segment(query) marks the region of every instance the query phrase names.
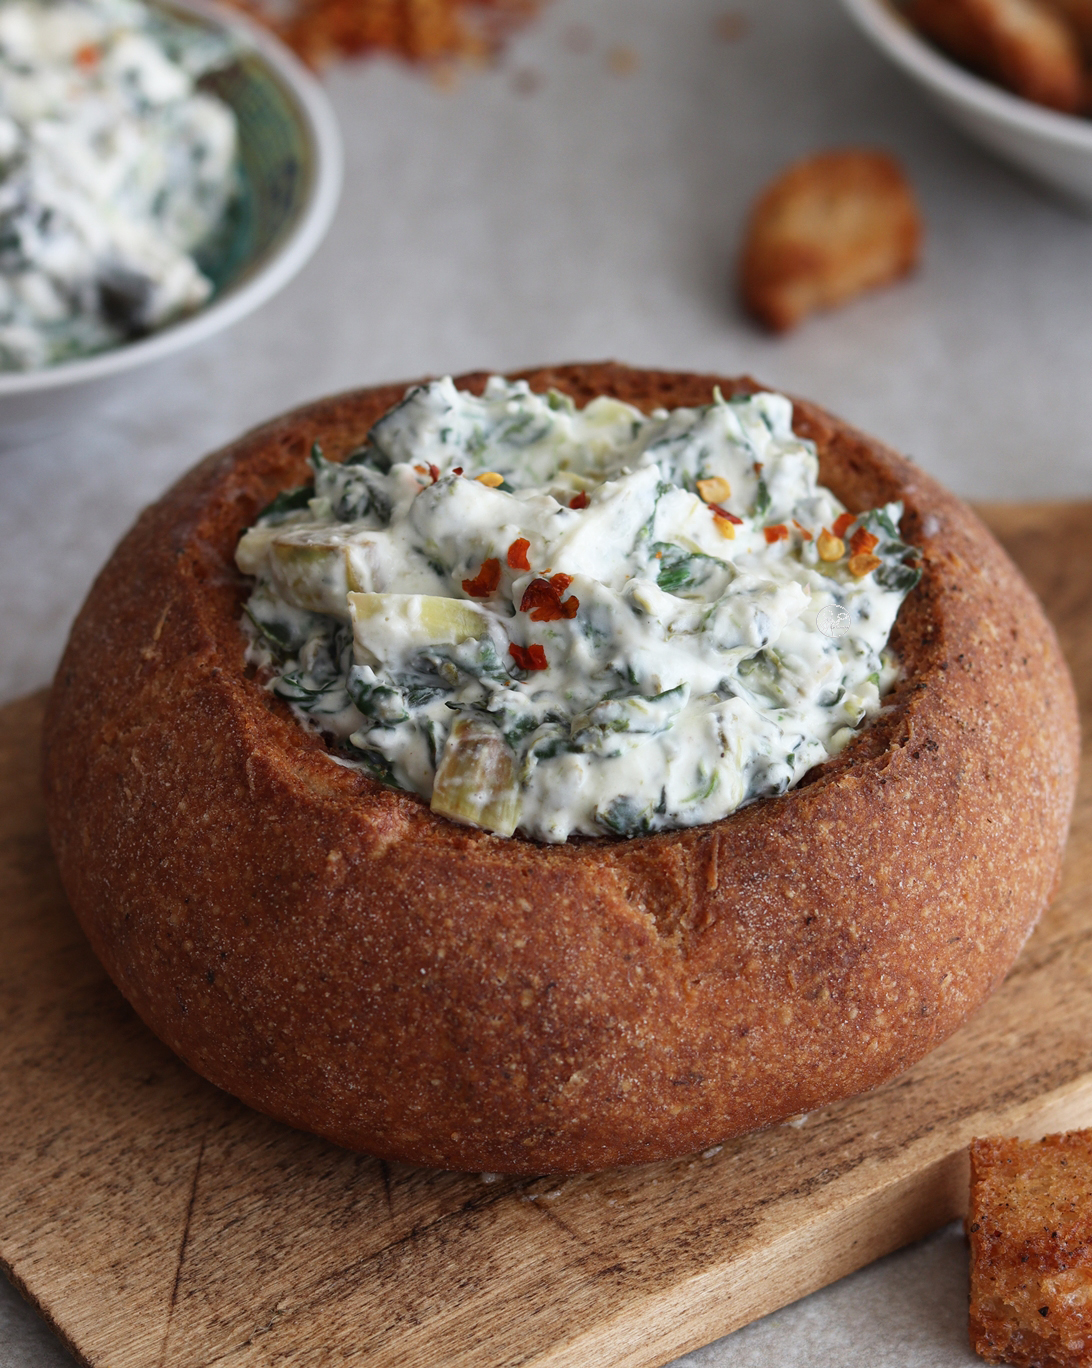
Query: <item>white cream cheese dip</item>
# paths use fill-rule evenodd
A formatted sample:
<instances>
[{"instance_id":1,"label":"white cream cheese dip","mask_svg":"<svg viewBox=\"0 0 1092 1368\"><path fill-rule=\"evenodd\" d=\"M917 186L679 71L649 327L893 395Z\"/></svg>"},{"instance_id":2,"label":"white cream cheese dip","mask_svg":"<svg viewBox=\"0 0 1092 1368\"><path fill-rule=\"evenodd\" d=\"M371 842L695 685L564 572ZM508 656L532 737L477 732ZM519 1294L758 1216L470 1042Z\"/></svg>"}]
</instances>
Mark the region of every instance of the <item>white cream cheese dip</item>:
<instances>
[{"instance_id":1,"label":"white cream cheese dip","mask_svg":"<svg viewBox=\"0 0 1092 1368\"><path fill-rule=\"evenodd\" d=\"M341 465L313 451L314 485L280 495L238 542L237 563L258 582L245 610L250 659L303 721L326 732L342 760L427 799L435 812L498 834L560 843L573 833L628 836L712 822L759 796L781 793L844 745L880 704L898 669L884 648L900 605L921 576L899 534L900 504L851 516L818 480L815 447L793 434L791 401L769 392L649 416L612 398L597 398L580 411L562 393L533 394L525 383L493 377L480 398L456 389L450 378L412 389Z\"/></svg>"},{"instance_id":2,"label":"white cream cheese dip","mask_svg":"<svg viewBox=\"0 0 1092 1368\"><path fill-rule=\"evenodd\" d=\"M196 86L201 75L233 58L233 44L207 30L131 0L0 0L0 370L27 370L100 350L153 330L205 303L214 287L192 255L218 226L237 187L236 119L226 103Z\"/></svg>"}]
</instances>

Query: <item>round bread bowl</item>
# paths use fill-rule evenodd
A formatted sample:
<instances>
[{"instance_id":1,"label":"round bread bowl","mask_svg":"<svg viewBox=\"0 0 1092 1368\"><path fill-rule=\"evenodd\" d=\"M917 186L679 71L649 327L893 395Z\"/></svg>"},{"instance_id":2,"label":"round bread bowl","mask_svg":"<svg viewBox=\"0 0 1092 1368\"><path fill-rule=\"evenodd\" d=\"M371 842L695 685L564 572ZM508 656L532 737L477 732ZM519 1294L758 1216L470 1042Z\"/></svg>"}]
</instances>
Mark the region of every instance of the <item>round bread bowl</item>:
<instances>
[{"instance_id":1,"label":"round bread bowl","mask_svg":"<svg viewBox=\"0 0 1092 1368\"><path fill-rule=\"evenodd\" d=\"M574 840L560 847L497 837L437 818L423 801L342 766L247 670L239 621L249 586L233 565L236 538L279 490L305 482L312 441L340 460L405 390L394 386L331 397L272 422L204 461L143 515L102 572L78 618L55 682L46 727L45 780L51 832L65 890L98 956L147 1025L198 1072L266 1114L380 1157L449 1168L519 1173L590 1170L682 1154L881 1084L949 1036L1000 982L1056 887L1076 780L1078 733L1074 693L1053 633L1029 588L969 509L904 459L807 403L795 403L795 429L818 444L822 480L854 511L902 498L904 539L923 548L924 576L902 607L892 638L905 672L880 715L841 753L784 796L757 802L710 826L632 839ZM715 383L727 394L759 388L749 380L634 370L608 363L527 372L532 389L561 388L580 402L608 393L646 409L708 403ZM480 389L482 374L456 381Z\"/></svg>"}]
</instances>

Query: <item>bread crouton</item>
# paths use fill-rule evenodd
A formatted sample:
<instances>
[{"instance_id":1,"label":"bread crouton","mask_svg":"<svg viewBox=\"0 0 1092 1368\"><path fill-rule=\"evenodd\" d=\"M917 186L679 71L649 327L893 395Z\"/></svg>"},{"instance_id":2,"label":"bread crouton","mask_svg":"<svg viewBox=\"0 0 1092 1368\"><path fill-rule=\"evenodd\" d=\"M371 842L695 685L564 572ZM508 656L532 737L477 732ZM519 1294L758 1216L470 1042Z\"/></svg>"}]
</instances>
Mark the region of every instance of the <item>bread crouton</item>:
<instances>
[{"instance_id":1,"label":"bread crouton","mask_svg":"<svg viewBox=\"0 0 1092 1368\"><path fill-rule=\"evenodd\" d=\"M1092 39L1092 0L1045 0L1070 29L1077 40L1083 59L1083 82L1080 112L1086 115L1092 110Z\"/></svg>"},{"instance_id":2,"label":"bread crouton","mask_svg":"<svg viewBox=\"0 0 1092 1368\"><path fill-rule=\"evenodd\" d=\"M1075 112L1082 106L1084 86L1079 42L1069 20L1042 0L910 0L905 15L923 34L957 60L1026 99L1065 112Z\"/></svg>"},{"instance_id":3,"label":"bread crouton","mask_svg":"<svg viewBox=\"0 0 1092 1368\"><path fill-rule=\"evenodd\" d=\"M740 286L744 303L757 318L775 331L786 331L814 311L837 306L861 292L894 281L914 268L919 258L923 225L911 190L897 162L887 154L869 150L846 150L822 154L792 165L765 189L752 211L740 261Z\"/></svg>"},{"instance_id":4,"label":"bread crouton","mask_svg":"<svg viewBox=\"0 0 1092 1368\"><path fill-rule=\"evenodd\" d=\"M1023 1368L1089 1368L1092 1363L1092 1130L1081 1130L1029 1142L999 1138L975 1139L971 1146L971 1193L967 1227L971 1250L970 1333L972 1348L990 1363L1008 1363Z\"/></svg>"}]
</instances>

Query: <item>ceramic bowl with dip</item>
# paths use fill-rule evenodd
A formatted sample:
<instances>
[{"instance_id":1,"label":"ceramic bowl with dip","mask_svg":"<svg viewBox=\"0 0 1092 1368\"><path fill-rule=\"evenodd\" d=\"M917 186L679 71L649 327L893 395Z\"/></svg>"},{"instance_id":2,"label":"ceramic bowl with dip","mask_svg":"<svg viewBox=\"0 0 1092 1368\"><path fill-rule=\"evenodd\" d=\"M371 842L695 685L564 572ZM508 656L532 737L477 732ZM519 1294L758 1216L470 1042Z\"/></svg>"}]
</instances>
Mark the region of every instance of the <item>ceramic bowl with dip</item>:
<instances>
[{"instance_id":1,"label":"ceramic bowl with dip","mask_svg":"<svg viewBox=\"0 0 1092 1368\"><path fill-rule=\"evenodd\" d=\"M200 39L229 39L229 57L202 75L197 88L228 107L235 122L235 185L229 202L214 230L192 251L207 298L164 324L112 344L22 369L0 369L0 447L40 438L105 397L129 372L169 356L221 332L266 302L295 275L316 249L331 222L340 192L342 169L341 142L333 112L318 82L289 51L259 26L209 0L157 0L151 8Z\"/></svg>"}]
</instances>

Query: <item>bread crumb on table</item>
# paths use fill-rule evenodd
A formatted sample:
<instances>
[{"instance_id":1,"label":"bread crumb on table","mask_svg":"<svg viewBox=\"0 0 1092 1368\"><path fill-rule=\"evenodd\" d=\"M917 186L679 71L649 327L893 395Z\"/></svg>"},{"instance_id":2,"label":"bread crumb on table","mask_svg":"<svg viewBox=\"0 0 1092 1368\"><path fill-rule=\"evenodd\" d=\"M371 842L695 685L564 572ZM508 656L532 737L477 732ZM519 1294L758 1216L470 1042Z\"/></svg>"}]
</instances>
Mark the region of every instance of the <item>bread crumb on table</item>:
<instances>
[{"instance_id":1,"label":"bread crumb on table","mask_svg":"<svg viewBox=\"0 0 1092 1368\"><path fill-rule=\"evenodd\" d=\"M753 315L776 332L788 330L814 311L834 307L869 289L892 282L911 271L918 264L923 226L913 193L897 161L886 153L865 149L849 149L821 154L793 164L763 191L752 210L740 260L740 287L743 301Z\"/></svg>"},{"instance_id":2,"label":"bread crumb on table","mask_svg":"<svg viewBox=\"0 0 1092 1368\"><path fill-rule=\"evenodd\" d=\"M433 63L456 60L483 61L499 51L511 32L536 14L545 0L286 0L228 0L269 26L313 67L338 57L385 53L416 62Z\"/></svg>"},{"instance_id":3,"label":"bread crumb on table","mask_svg":"<svg viewBox=\"0 0 1092 1368\"><path fill-rule=\"evenodd\" d=\"M1092 1129L1045 1136L1039 1143L992 1137L971 1142L971 1190L967 1228L971 1251L970 1336L973 1349L988 1362L1026 1368L1089 1368L1092 1363Z\"/></svg>"},{"instance_id":4,"label":"bread crumb on table","mask_svg":"<svg viewBox=\"0 0 1092 1368\"><path fill-rule=\"evenodd\" d=\"M608 51L606 59L608 69L616 76L626 76L630 74L638 67L638 56L634 49L626 45L617 45Z\"/></svg>"},{"instance_id":5,"label":"bread crumb on table","mask_svg":"<svg viewBox=\"0 0 1092 1368\"><path fill-rule=\"evenodd\" d=\"M723 41L729 43L735 43L741 41L749 32L749 22L746 15L737 11L727 11L718 16L714 26L718 37Z\"/></svg>"}]
</instances>

